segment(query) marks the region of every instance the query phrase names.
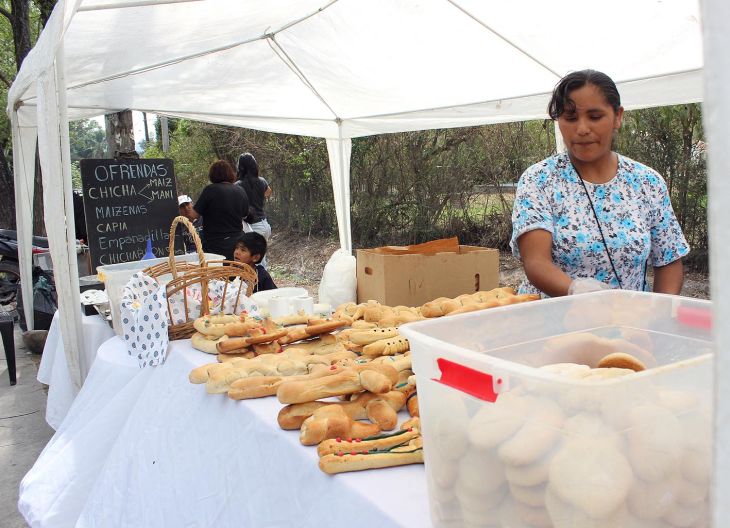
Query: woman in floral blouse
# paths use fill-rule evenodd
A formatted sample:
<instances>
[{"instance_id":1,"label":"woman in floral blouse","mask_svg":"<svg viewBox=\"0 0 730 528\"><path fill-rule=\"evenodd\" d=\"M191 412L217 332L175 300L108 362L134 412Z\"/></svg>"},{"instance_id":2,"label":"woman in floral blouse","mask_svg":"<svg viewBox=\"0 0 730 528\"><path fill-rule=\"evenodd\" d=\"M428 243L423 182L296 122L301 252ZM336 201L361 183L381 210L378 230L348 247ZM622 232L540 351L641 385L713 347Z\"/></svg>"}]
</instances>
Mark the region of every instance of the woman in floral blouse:
<instances>
[{"instance_id":1,"label":"woman in floral blouse","mask_svg":"<svg viewBox=\"0 0 730 528\"><path fill-rule=\"evenodd\" d=\"M551 118L557 121L568 150L533 165L523 173L518 184L512 217L513 229L511 244L514 254L522 260L527 278L519 291L557 296L607 288L646 290L646 266L654 267L654 292L679 294L683 281L682 257L690 251L674 214L664 179L651 168L612 151L613 135L620 128L623 112L617 87L607 75L591 69L567 74L555 87L548 109Z\"/></svg>"}]
</instances>

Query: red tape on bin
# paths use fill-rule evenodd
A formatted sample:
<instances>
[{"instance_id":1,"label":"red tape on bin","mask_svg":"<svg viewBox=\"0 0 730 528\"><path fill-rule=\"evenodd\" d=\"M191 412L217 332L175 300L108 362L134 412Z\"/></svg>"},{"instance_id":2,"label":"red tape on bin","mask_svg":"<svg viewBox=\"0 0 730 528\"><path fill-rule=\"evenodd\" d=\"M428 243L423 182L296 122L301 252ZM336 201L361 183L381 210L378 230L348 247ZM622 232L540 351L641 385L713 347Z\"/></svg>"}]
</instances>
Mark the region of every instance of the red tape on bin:
<instances>
[{"instance_id":1,"label":"red tape on bin","mask_svg":"<svg viewBox=\"0 0 730 528\"><path fill-rule=\"evenodd\" d=\"M494 383L492 375L487 374L443 358L437 358L437 364L441 372L441 378L433 380L485 401L491 402L495 402L498 396L494 389ZM497 386L502 385L502 381L499 377L496 381Z\"/></svg>"},{"instance_id":2,"label":"red tape on bin","mask_svg":"<svg viewBox=\"0 0 730 528\"><path fill-rule=\"evenodd\" d=\"M684 306L679 306L677 309L677 319L681 324L706 330L712 330L712 314L710 310L699 308Z\"/></svg>"}]
</instances>

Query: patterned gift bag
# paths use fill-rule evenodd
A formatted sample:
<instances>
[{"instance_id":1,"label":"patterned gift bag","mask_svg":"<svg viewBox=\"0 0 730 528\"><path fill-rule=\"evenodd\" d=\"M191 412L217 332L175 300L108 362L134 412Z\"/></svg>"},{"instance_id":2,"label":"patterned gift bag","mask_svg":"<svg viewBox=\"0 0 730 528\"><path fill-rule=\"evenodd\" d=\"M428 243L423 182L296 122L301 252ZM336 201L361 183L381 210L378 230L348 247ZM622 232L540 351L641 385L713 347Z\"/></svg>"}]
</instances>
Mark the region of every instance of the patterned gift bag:
<instances>
[{"instance_id":1,"label":"patterned gift bag","mask_svg":"<svg viewBox=\"0 0 730 528\"><path fill-rule=\"evenodd\" d=\"M248 285L238 277L229 282L223 280L215 279L209 281L209 304L211 316L221 312L227 314L243 314L247 316L261 319L262 317L257 304L250 298L246 294ZM240 288L241 292L239 296L238 292ZM222 298L225 291L225 299Z\"/></svg>"},{"instance_id":2,"label":"patterned gift bag","mask_svg":"<svg viewBox=\"0 0 730 528\"><path fill-rule=\"evenodd\" d=\"M180 324L185 323L188 319L186 312L184 299L183 295L187 298L187 314L194 319L200 315L200 307L202 299L202 289L200 283L194 283L185 287L183 294L183 290L177 291L168 298L170 311L167 315L172 318L172 324Z\"/></svg>"},{"instance_id":3,"label":"patterned gift bag","mask_svg":"<svg viewBox=\"0 0 730 528\"><path fill-rule=\"evenodd\" d=\"M166 292L165 286L160 286L154 279L142 272L137 272L131 278L125 287L123 294L120 308L123 333L129 355L137 358L139 367L156 366L165 361L169 342L168 331Z\"/></svg>"}]
</instances>

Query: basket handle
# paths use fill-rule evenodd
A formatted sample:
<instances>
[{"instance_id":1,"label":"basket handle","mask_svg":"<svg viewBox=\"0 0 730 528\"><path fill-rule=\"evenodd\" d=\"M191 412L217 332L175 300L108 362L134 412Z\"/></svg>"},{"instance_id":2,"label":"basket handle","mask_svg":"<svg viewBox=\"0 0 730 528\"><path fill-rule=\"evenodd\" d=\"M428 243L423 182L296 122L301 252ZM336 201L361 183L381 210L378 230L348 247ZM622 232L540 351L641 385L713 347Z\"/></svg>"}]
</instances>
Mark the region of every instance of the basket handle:
<instances>
[{"instance_id":1,"label":"basket handle","mask_svg":"<svg viewBox=\"0 0 730 528\"><path fill-rule=\"evenodd\" d=\"M177 278L178 276L176 268L174 250L175 244L174 242L177 225L181 223L185 226L192 237L195 244L200 266L205 267L206 263L201 241L197 231L190 220L183 216L176 216L173 221L170 229L169 250L169 261L171 273L173 278Z\"/></svg>"}]
</instances>

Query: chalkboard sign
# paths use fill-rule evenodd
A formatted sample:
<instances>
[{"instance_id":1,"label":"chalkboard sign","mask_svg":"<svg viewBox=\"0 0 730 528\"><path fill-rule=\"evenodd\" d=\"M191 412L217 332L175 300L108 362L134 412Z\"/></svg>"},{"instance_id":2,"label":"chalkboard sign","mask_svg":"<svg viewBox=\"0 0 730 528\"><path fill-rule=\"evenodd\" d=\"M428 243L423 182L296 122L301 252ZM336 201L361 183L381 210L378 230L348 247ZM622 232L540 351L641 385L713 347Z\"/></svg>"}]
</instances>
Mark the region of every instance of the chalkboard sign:
<instances>
[{"instance_id":1,"label":"chalkboard sign","mask_svg":"<svg viewBox=\"0 0 730 528\"><path fill-rule=\"evenodd\" d=\"M173 219L178 215L177 192L172 161L167 159L87 159L80 162L84 206L88 241L93 267L140 260L145 253L147 238L151 239L153 252L157 258L169 255L169 229Z\"/></svg>"}]
</instances>

